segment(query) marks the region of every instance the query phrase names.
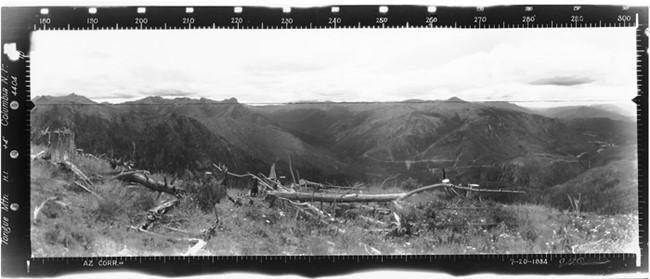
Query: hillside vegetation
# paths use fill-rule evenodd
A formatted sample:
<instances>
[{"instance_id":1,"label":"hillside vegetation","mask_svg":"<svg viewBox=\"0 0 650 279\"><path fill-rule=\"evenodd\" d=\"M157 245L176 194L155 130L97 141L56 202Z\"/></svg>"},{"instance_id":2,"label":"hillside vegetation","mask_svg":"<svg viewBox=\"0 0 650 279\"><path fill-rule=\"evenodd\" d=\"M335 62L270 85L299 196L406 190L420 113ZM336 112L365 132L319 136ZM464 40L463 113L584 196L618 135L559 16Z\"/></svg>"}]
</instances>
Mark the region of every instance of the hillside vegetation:
<instances>
[{"instance_id":1,"label":"hillside vegetation","mask_svg":"<svg viewBox=\"0 0 650 279\"><path fill-rule=\"evenodd\" d=\"M248 109L234 99L221 101L184 99L168 100L158 97L146 98L138 101L115 105L98 104L81 96L72 95L64 97L41 97L34 100L36 107L32 114L32 137L38 144L45 144L41 132L67 128L76 134L76 146L94 154L105 154L111 157L128 159L145 169L178 174L196 167L195 161L204 161L211 158L219 158L232 169L257 172L268 168L273 162L286 168L290 157L293 162L301 165L301 171L304 175L332 180L343 180L347 177L352 179L358 177L352 166L337 159L328 151L305 143L293 135L268 123L264 117Z\"/></svg>"},{"instance_id":2,"label":"hillside vegetation","mask_svg":"<svg viewBox=\"0 0 650 279\"><path fill-rule=\"evenodd\" d=\"M600 253L633 252L638 249L638 218L634 210L627 208L609 209L618 213L601 215L560 210L544 205L499 203L486 198L447 195L442 192L426 192L401 202L399 210L391 203L367 203L368 208L362 209L340 204L312 204L332 214L337 221L329 224L299 212L287 202L277 201L271 205L266 194L249 197L246 189L231 187L224 188L227 195L247 202L239 204L230 201L222 195L216 198L215 210L203 209L200 202L210 198L201 191L196 179L185 178L175 184L188 191L180 199L180 203L145 231L134 230L147 218L147 212L158 205L175 197L169 194L156 192L139 185L108 179L115 171L106 160L87 156L70 156L70 162L78 167L93 182L91 190L100 197L93 195L76 184L79 180L75 174L45 159L37 158L31 164L31 203L33 212L46 200L50 198L33 218L32 235L32 249L34 257L69 256L257 255L461 254L488 253ZM385 193L400 192L404 189L390 187L385 189L372 186L363 191L370 193ZM218 222L204 246L197 246L197 241L218 218ZM150 174L151 179L163 180L168 174ZM399 221L391 214L385 214L384 209L399 213ZM37 153L48 148L33 146L32 152ZM374 221L389 225L377 226Z\"/></svg>"},{"instance_id":3,"label":"hillside vegetation","mask_svg":"<svg viewBox=\"0 0 650 279\"><path fill-rule=\"evenodd\" d=\"M238 103L234 98L218 101L186 98L168 99L153 97L121 104L99 104L81 96L72 94L60 97L43 96L34 99L36 106L32 114L33 140L38 144L46 144L39 133L46 130L70 129L77 135L76 144L87 152L132 160L142 169L179 174L196 167L195 162L219 158L233 170L256 173L266 171L273 163L282 169L289 169L289 161L299 167L300 176L336 184L360 182L378 183L395 174L402 174L394 180L398 184L412 178L425 185L442 179L442 170L446 169L458 181L489 186L546 188L568 181L591 167L585 159L621 146L635 145L637 128L632 121L622 121L611 112L592 113L600 109L577 110L570 118L541 116L533 111L506 102L474 103L455 98L435 101L360 104L330 103L305 104L301 103L270 106L250 106ZM545 172L539 169L550 169L555 171Z\"/></svg>"},{"instance_id":4,"label":"hillside vegetation","mask_svg":"<svg viewBox=\"0 0 650 279\"><path fill-rule=\"evenodd\" d=\"M123 104L100 104L76 94L59 97L37 97L32 115L31 199L33 216L32 245L34 256L137 255L269 255L519 253L636 252L638 248L638 167L635 123L609 110L597 107L549 110L546 114L505 102L470 103L457 98L447 100L357 104L341 103L301 103L270 106L248 106L233 98L220 101L201 99L151 97Z\"/></svg>"}]
</instances>

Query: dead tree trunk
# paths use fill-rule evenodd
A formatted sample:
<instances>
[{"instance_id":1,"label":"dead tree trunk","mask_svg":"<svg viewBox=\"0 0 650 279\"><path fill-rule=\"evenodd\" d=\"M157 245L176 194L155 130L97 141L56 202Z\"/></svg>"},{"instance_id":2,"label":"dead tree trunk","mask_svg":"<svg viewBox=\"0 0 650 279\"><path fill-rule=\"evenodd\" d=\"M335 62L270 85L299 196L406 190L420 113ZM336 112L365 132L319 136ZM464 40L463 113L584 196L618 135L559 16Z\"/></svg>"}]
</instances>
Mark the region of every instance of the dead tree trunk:
<instances>
[{"instance_id":1,"label":"dead tree trunk","mask_svg":"<svg viewBox=\"0 0 650 279\"><path fill-rule=\"evenodd\" d=\"M513 190L497 190L477 189L449 184L434 184L416 189L412 191L403 193L379 194L361 194L357 193L347 194L319 193L273 191L269 191L267 194L275 197L287 199L294 201L304 201L348 203L353 202L387 202L404 200L416 194L431 190L448 188L455 189L478 192L501 193L513 193L520 194L526 192Z\"/></svg>"},{"instance_id":2,"label":"dead tree trunk","mask_svg":"<svg viewBox=\"0 0 650 279\"><path fill-rule=\"evenodd\" d=\"M48 143L50 143L49 147L50 149L52 161L56 162L60 161L64 161L66 156L75 156L76 152L75 151L76 149L74 139L74 134L71 130L67 128L59 129L50 132Z\"/></svg>"},{"instance_id":3,"label":"dead tree trunk","mask_svg":"<svg viewBox=\"0 0 650 279\"><path fill-rule=\"evenodd\" d=\"M155 191L164 192L175 196L180 195L181 189L167 183L166 178L163 182L149 178L144 172L138 171L132 171L119 174L113 177L115 179L121 180L126 182L137 183Z\"/></svg>"}]
</instances>

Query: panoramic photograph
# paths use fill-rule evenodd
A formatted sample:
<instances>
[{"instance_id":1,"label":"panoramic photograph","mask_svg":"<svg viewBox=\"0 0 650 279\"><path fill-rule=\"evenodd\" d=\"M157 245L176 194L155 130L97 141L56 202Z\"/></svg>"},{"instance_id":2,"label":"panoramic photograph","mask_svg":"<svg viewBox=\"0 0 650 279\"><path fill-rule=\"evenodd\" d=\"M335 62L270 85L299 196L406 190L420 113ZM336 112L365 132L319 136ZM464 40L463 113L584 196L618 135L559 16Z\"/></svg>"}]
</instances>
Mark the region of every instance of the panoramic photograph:
<instances>
[{"instance_id":1,"label":"panoramic photograph","mask_svg":"<svg viewBox=\"0 0 650 279\"><path fill-rule=\"evenodd\" d=\"M635 32L635 28L533 29L411 29L35 31L32 36L31 63L31 95L35 107L31 113L31 244L33 257L131 256L374 255L582 253L639 253L637 130Z\"/></svg>"}]
</instances>

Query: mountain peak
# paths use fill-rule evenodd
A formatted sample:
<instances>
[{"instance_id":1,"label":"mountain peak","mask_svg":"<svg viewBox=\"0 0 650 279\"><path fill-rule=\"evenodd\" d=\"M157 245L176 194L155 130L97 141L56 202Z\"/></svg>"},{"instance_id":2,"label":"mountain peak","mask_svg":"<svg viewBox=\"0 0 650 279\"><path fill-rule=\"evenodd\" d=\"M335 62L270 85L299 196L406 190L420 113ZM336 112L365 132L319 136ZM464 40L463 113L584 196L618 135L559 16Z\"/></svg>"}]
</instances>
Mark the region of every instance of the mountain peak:
<instances>
[{"instance_id":1,"label":"mountain peak","mask_svg":"<svg viewBox=\"0 0 650 279\"><path fill-rule=\"evenodd\" d=\"M225 99L221 102L224 103L228 103L237 104L239 103L237 99L233 97L232 97L228 99Z\"/></svg>"},{"instance_id":2,"label":"mountain peak","mask_svg":"<svg viewBox=\"0 0 650 279\"><path fill-rule=\"evenodd\" d=\"M64 96L52 96L48 95L38 96L33 99L33 103L62 104L98 104L84 96L73 93Z\"/></svg>"},{"instance_id":3,"label":"mountain peak","mask_svg":"<svg viewBox=\"0 0 650 279\"><path fill-rule=\"evenodd\" d=\"M165 99L159 96L150 96L134 101L130 101L125 103L145 104L161 104L165 102Z\"/></svg>"},{"instance_id":4,"label":"mountain peak","mask_svg":"<svg viewBox=\"0 0 650 279\"><path fill-rule=\"evenodd\" d=\"M467 101L463 100L458 97L455 96L450 98L446 101L449 102L454 102L467 103Z\"/></svg>"}]
</instances>

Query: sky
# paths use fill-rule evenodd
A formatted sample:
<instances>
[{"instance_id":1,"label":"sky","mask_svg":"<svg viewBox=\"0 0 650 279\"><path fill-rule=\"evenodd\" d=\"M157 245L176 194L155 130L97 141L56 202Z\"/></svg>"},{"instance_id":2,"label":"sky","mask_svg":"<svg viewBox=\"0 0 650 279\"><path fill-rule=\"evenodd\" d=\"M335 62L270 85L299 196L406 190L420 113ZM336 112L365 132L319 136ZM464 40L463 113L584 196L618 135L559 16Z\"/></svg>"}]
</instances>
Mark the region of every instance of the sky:
<instances>
[{"instance_id":1,"label":"sky","mask_svg":"<svg viewBox=\"0 0 650 279\"><path fill-rule=\"evenodd\" d=\"M564 28L558 29L325 29L299 30L131 30L109 31L34 31L31 54L32 72L32 96L46 95L57 96L75 93L99 102L117 103L149 96L204 98L219 100L235 97L240 103L263 104L302 101L396 101L411 99L433 100L455 97L470 101L507 101L534 107L607 103L627 106L633 111L631 100L636 94L634 28Z\"/></svg>"}]
</instances>

